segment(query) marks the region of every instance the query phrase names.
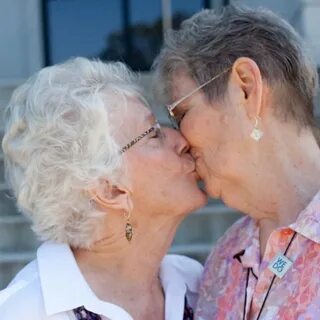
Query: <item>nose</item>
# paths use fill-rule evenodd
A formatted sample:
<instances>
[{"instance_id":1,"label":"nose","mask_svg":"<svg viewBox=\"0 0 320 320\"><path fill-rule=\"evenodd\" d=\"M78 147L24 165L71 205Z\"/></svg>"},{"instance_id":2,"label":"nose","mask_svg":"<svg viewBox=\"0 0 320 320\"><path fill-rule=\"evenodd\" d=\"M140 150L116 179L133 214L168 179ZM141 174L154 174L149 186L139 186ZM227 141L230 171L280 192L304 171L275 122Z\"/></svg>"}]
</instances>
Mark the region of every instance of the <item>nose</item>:
<instances>
[{"instance_id":1,"label":"nose","mask_svg":"<svg viewBox=\"0 0 320 320\"><path fill-rule=\"evenodd\" d=\"M188 152L190 149L190 145L180 132L171 128L166 127L164 128L166 135L169 139L167 139L172 145L178 154L181 155Z\"/></svg>"}]
</instances>

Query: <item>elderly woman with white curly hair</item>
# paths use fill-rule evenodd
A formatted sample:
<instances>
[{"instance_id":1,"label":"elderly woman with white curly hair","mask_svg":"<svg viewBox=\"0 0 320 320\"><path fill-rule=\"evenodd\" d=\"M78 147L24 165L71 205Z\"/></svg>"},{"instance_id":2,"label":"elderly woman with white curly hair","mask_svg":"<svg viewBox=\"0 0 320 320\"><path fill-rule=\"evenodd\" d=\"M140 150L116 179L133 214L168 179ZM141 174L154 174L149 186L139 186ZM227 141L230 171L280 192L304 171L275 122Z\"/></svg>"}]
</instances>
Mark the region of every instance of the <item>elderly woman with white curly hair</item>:
<instances>
[{"instance_id":1,"label":"elderly woman with white curly hair","mask_svg":"<svg viewBox=\"0 0 320 320\"><path fill-rule=\"evenodd\" d=\"M44 242L37 251L37 258L23 269L0 295L0 312L2 320L22 319L26 320L99 319L125 320L134 319L193 319L192 308L196 302L199 276L202 270L201 264L186 257L171 255L165 256L179 224L187 214L206 203L206 196L198 187L194 161L188 152L189 148L187 142L177 131L159 126L136 85L134 75L121 63L105 63L78 58L62 64L43 69L15 91L7 109L8 118L3 143L7 177L21 211L31 219L34 231Z\"/></svg>"}]
</instances>

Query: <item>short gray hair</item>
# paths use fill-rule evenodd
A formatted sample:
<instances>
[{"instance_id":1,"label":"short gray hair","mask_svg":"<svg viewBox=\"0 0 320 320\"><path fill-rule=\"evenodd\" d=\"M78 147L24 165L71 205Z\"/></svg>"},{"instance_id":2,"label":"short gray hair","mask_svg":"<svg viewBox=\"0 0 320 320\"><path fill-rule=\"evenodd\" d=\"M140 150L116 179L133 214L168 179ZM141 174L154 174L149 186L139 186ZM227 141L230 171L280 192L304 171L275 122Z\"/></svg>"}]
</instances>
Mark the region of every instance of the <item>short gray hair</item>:
<instances>
[{"instance_id":1,"label":"short gray hair","mask_svg":"<svg viewBox=\"0 0 320 320\"><path fill-rule=\"evenodd\" d=\"M90 61L84 58L77 58L58 65L45 68L15 90L6 110L7 118L5 133L2 144L5 157L6 178L16 198L19 209L33 221L33 229L42 240L51 240L68 244L74 247L89 247L99 234L98 220L105 215L95 208L86 191L98 184L101 178L107 178L111 181L118 179L123 166L119 146L114 138L115 131L120 128L117 109L124 112L128 96L143 99L137 86L135 76L121 63L103 63L99 61Z\"/></svg>"},{"instance_id":2,"label":"short gray hair","mask_svg":"<svg viewBox=\"0 0 320 320\"><path fill-rule=\"evenodd\" d=\"M303 43L299 36L287 22L266 9L251 9L237 5L232 5L217 13L212 10L204 10L183 22L180 29L176 31L172 30L166 35L164 47L155 62L156 80L162 96L170 96L170 81L175 70L182 69L188 73L197 83L201 84L232 66L236 59L240 57L247 57L253 59L259 67L263 78L273 90L276 101L284 106L286 110L275 110L286 119L295 119L301 126L312 126L314 121L313 106L313 99L316 94L318 82L317 70L313 62L303 50ZM222 98L225 96L230 71L203 89L209 101Z\"/></svg>"}]
</instances>

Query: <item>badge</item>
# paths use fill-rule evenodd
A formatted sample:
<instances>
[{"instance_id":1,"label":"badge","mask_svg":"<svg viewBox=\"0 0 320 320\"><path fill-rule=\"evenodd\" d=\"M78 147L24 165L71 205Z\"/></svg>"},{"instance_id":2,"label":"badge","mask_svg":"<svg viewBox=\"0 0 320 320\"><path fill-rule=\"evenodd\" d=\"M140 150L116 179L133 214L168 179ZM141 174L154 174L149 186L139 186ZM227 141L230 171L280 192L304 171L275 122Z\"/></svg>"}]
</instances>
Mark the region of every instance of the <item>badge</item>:
<instances>
[{"instance_id":1,"label":"badge","mask_svg":"<svg viewBox=\"0 0 320 320\"><path fill-rule=\"evenodd\" d=\"M282 254L278 254L270 263L268 266L268 269L274 273L275 275L281 279L291 267L293 263L285 256Z\"/></svg>"}]
</instances>

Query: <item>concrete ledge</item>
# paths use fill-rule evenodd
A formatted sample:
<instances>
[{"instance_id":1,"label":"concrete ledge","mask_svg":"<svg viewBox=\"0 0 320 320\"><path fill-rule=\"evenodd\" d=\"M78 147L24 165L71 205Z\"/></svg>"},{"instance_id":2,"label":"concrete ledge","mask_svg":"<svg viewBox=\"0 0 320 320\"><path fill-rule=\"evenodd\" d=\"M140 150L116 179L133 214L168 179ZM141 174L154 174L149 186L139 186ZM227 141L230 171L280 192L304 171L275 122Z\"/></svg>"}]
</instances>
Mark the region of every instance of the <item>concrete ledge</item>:
<instances>
[{"instance_id":1,"label":"concrete ledge","mask_svg":"<svg viewBox=\"0 0 320 320\"><path fill-rule=\"evenodd\" d=\"M28 263L35 258L35 254L34 252L12 253L4 253L0 252L0 290L4 288L23 267Z\"/></svg>"},{"instance_id":2,"label":"concrete ledge","mask_svg":"<svg viewBox=\"0 0 320 320\"><path fill-rule=\"evenodd\" d=\"M187 256L192 258L202 263L202 265L205 261L208 255L211 251L213 249L214 245L204 243L204 244L184 245L178 245L172 246L168 253L171 253L178 254Z\"/></svg>"},{"instance_id":3,"label":"concrete ledge","mask_svg":"<svg viewBox=\"0 0 320 320\"><path fill-rule=\"evenodd\" d=\"M6 184L2 183L0 185L0 216L16 215L19 214L18 209L17 211L16 203L15 199L11 196L8 188Z\"/></svg>"},{"instance_id":4,"label":"concrete ledge","mask_svg":"<svg viewBox=\"0 0 320 320\"><path fill-rule=\"evenodd\" d=\"M6 216L0 216L0 225L3 224L3 225L18 224L30 224L30 222L25 216L21 215L10 215Z\"/></svg>"},{"instance_id":5,"label":"concrete ledge","mask_svg":"<svg viewBox=\"0 0 320 320\"><path fill-rule=\"evenodd\" d=\"M29 221L20 216L15 217L1 217L0 230L1 237L0 248L0 252L5 253L28 252L34 252L39 245L37 238L31 228Z\"/></svg>"},{"instance_id":6,"label":"concrete ledge","mask_svg":"<svg viewBox=\"0 0 320 320\"><path fill-rule=\"evenodd\" d=\"M15 263L27 263L33 259L35 258L36 254L34 251L30 251L26 252L20 252L8 253L0 252L0 264L5 264L10 263L8 264Z\"/></svg>"},{"instance_id":7,"label":"concrete ledge","mask_svg":"<svg viewBox=\"0 0 320 320\"><path fill-rule=\"evenodd\" d=\"M210 244L204 243L202 244L198 244L178 245L173 245L168 252L176 254L190 255L198 253L208 254L213 248L214 246Z\"/></svg>"}]
</instances>

